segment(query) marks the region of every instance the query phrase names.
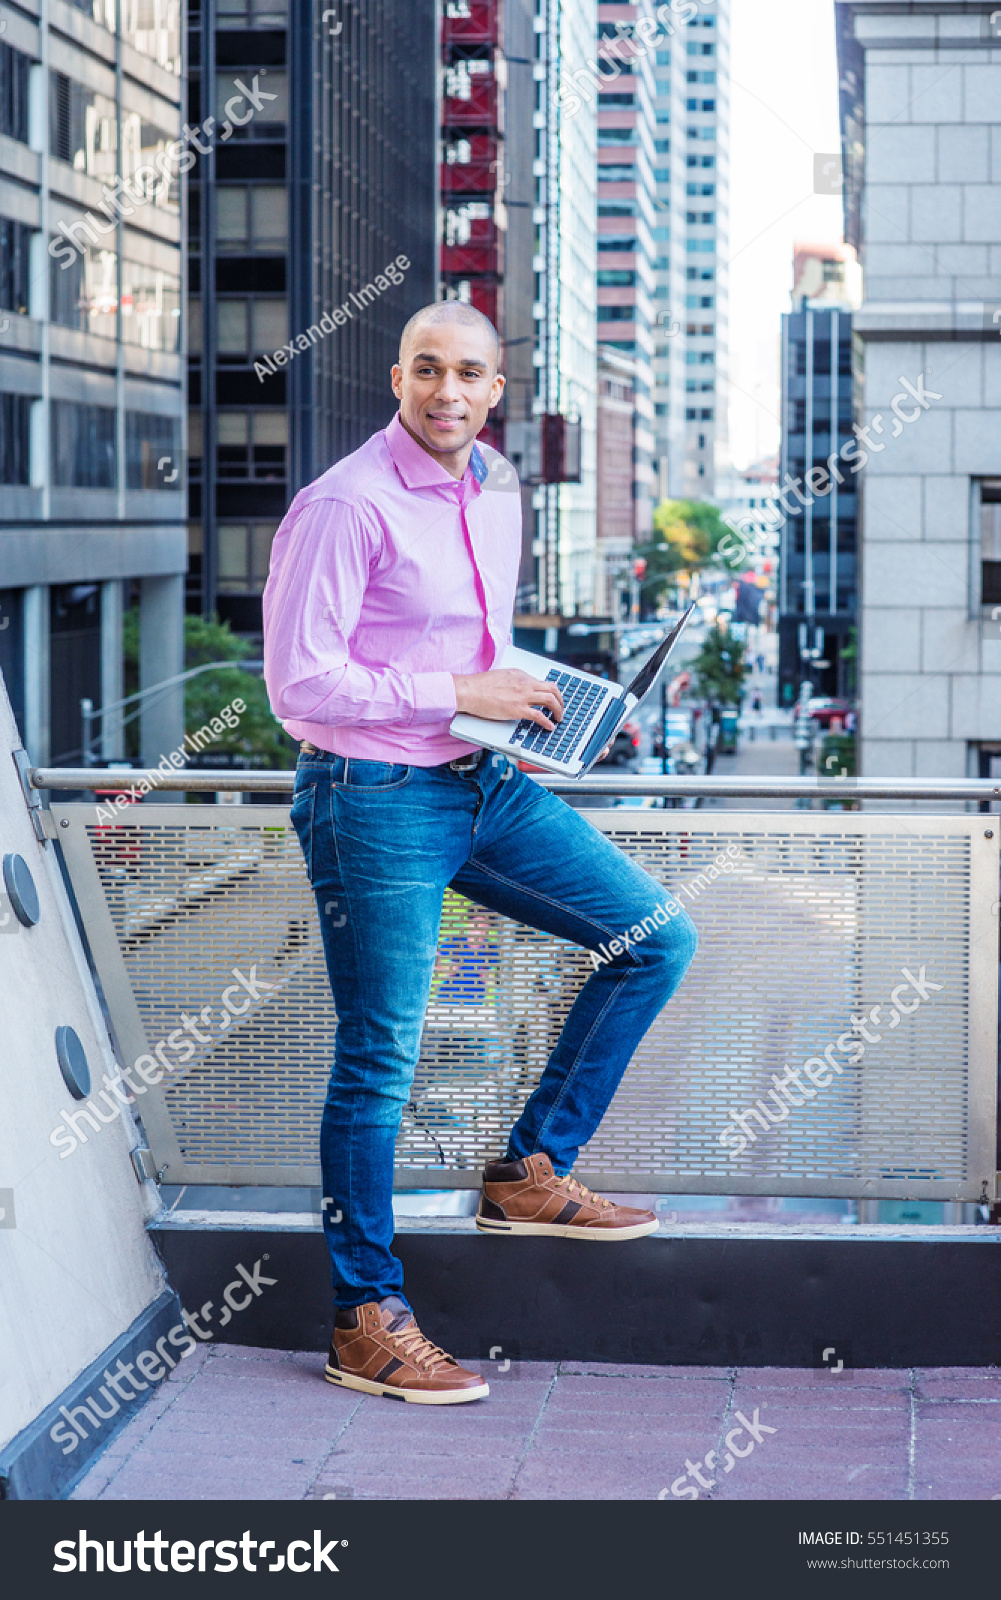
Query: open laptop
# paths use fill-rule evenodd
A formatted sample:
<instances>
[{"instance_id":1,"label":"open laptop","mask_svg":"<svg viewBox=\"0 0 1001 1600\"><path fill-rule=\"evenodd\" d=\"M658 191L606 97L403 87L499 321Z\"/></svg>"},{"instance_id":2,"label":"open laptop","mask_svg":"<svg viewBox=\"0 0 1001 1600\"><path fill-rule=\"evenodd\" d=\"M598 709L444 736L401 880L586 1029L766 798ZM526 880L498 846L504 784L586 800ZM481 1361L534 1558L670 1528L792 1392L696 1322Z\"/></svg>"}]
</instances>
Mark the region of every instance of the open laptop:
<instances>
[{"instance_id":1,"label":"open laptop","mask_svg":"<svg viewBox=\"0 0 1001 1600\"><path fill-rule=\"evenodd\" d=\"M554 729L546 729L529 719L497 721L459 712L449 727L455 738L504 753L561 776L582 777L590 770L630 713L648 695L695 608L694 601L652 654L649 660L627 687L509 645L496 665L502 668L518 668L543 682L555 682L563 695L564 717Z\"/></svg>"}]
</instances>

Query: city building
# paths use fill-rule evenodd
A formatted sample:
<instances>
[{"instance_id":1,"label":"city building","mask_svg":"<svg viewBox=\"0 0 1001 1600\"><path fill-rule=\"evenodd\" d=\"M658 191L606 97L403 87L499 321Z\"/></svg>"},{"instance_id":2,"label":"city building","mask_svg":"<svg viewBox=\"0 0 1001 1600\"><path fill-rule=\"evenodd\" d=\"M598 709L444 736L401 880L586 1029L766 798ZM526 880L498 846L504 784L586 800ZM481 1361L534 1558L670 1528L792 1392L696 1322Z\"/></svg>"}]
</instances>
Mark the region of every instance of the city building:
<instances>
[{"instance_id":1,"label":"city building","mask_svg":"<svg viewBox=\"0 0 1001 1600\"><path fill-rule=\"evenodd\" d=\"M815 693L844 694L850 689L852 668L843 657L856 624L856 531L858 483L847 460L833 472L828 465L854 437L851 310L805 308L782 316L782 391L780 481L785 491L780 539L779 624L779 701L792 703L804 678L812 682ZM809 484L807 473L817 471Z\"/></svg>"},{"instance_id":2,"label":"city building","mask_svg":"<svg viewBox=\"0 0 1001 1600\"><path fill-rule=\"evenodd\" d=\"M857 250L864 272L864 301L853 318L864 464L860 529L861 581L861 772L881 776L992 776L1001 771L1001 588L1001 349L997 317L1001 307L1000 183L994 155L1001 92L1001 17L988 6L958 8L944 0L912 0L905 13L889 0L853 0L836 5L845 175L846 238Z\"/></svg>"},{"instance_id":3,"label":"city building","mask_svg":"<svg viewBox=\"0 0 1001 1600\"><path fill-rule=\"evenodd\" d=\"M295 0L189 0L189 115L192 124L216 118L216 132L189 178L189 610L218 615L240 633L258 636L272 537L294 493L390 420L397 406L388 384L401 326L416 308L435 299L437 190L437 15L434 0L343 0L317 17ZM247 89L255 96L255 115L238 99Z\"/></svg>"},{"instance_id":4,"label":"city building","mask_svg":"<svg viewBox=\"0 0 1001 1600\"><path fill-rule=\"evenodd\" d=\"M526 434L536 398L535 335L535 210L534 136L506 137L507 129L528 130L533 124L537 99L533 0L445 0L441 31L443 80L442 123L440 284L442 297L459 299L479 309L495 323L502 339L506 390L481 435L494 449L513 450L521 467L528 452ZM525 471L522 490L525 536L522 570L523 599L535 594L537 561L531 553L535 535L532 487Z\"/></svg>"},{"instance_id":5,"label":"city building","mask_svg":"<svg viewBox=\"0 0 1001 1600\"><path fill-rule=\"evenodd\" d=\"M0 7L0 663L26 748L34 762L77 765L84 757L80 699L88 696L99 710L123 698L123 614L135 603L140 608L140 684L160 683L181 668L185 542L182 455L183 409L181 178L183 172L180 7L175 1L117 8L107 0L29 0ZM146 701L141 720L143 754L153 761L179 741L180 695L166 694ZM91 754L98 760L123 754L121 717L98 717Z\"/></svg>"},{"instance_id":6,"label":"city building","mask_svg":"<svg viewBox=\"0 0 1001 1600\"><path fill-rule=\"evenodd\" d=\"M859 299L860 275L854 251L849 245L796 243L793 255L792 313L782 318L780 482L799 484L800 494L787 487L786 519L780 533L779 630L779 694L786 704L796 698L801 682L809 679L817 693L849 695L855 688L854 632L857 620L857 530L858 478L847 461L839 469L843 482L826 466L854 437L851 317ZM827 476L814 478L817 493L805 481L812 469Z\"/></svg>"},{"instance_id":7,"label":"city building","mask_svg":"<svg viewBox=\"0 0 1001 1600\"><path fill-rule=\"evenodd\" d=\"M585 64L594 53L594 9L591 0L536 0L534 81L536 86L534 174L535 282L533 363L536 374L533 416L566 418L573 426L568 440L574 460L554 463L547 476L563 470L566 480L544 482L533 491L536 610L567 615L594 612L598 579L596 509L597 313L596 269L597 118L595 100L588 100L574 117L563 115L559 104L560 74L567 64Z\"/></svg>"},{"instance_id":8,"label":"city building","mask_svg":"<svg viewBox=\"0 0 1001 1600\"><path fill-rule=\"evenodd\" d=\"M597 455L597 546L599 565L599 585L596 597L596 611L618 618L624 611L623 596L629 592L637 524L634 458L637 449L636 358L618 348L603 344L598 347Z\"/></svg>"},{"instance_id":9,"label":"city building","mask_svg":"<svg viewBox=\"0 0 1001 1600\"><path fill-rule=\"evenodd\" d=\"M561 60L586 60L590 44L589 7L581 0L445 0L442 29L441 295L474 304L496 322L503 341L507 390L482 437L512 458L523 484L524 542L517 601L518 612L575 614L592 608L598 584L595 514L596 399L594 110L573 120L561 118L557 98Z\"/></svg>"},{"instance_id":10,"label":"city building","mask_svg":"<svg viewBox=\"0 0 1001 1600\"><path fill-rule=\"evenodd\" d=\"M733 468L717 474L715 503L721 512L740 528L748 530L754 540L750 567L760 573L777 574L779 537L775 530L775 519L770 510L778 484L780 458L777 454L742 469Z\"/></svg>"},{"instance_id":11,"label":"city building","mask_svg":"<svg viewBox=\"0 0 1001 1600\"><path fill-rule=\"evenodd\" d=\"M729 194L729 0L719 0L710 11L699 11L656 54L655 220L657 332L653 365L659 498L714 498L717 470L725 470L729 462L727 433Z\"/></svg>"},{"instance_id":12,"label":"city building","mask_svg":"<svg viewBox=\"0 0 1001 1600\"><path fill-rule=\"evenodd\" d=\"M632 525L634 539L650 538L656 481L652 465L655 447L652 368L656 323L654 256L656 139L658 130L655 115L655 68L649 51L637 49L636 25L643 19L654 19L653 0L643 0L632 8L627 31L619 5L603 0L598 9L598 37L604 59L601 73L598 137L598 337L603 350L616 350L632 358L633 417L627 464L631 469ZM599 546L609 537L602 526L599 494ZM608 373L603 381L612 386L618 381Z\"/></svg>"}]
</instances>

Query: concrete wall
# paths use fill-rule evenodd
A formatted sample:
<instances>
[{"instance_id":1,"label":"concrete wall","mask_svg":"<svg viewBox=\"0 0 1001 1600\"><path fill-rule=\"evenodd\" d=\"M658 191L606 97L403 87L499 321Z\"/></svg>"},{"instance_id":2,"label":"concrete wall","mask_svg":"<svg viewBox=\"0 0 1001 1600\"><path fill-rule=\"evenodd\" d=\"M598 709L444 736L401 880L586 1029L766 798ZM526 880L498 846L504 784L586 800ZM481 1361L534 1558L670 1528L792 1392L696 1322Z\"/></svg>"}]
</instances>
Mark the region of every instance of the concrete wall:
<instances>
[{"instance_id":1,"label":"concrete wall","mask_svg":"<svg viewBox=\"0 0 1001 1600\"><path fill-rule=\"evenodd\" d=\"M976 478L1001 476L1001 341L984 310L1001 300L1001 40L991 38L988 14L958 17L930 0L908 16L892 15L884 0L860 0L852 6L855 37L864 49L864 159L861 219L865 298L854 324L864 343L863 404L866 424L881 413L884 432L871 435L876 448L864 470L861 523L861 770L868 776L961 776L975 770L977 742L1001 740L1001 641L981 638ZM917 387L919 376L939 397L893 437L892 403L904 377Z\"/></svg>"},{"instance_id":2,"label":"concrete wall","mask_svg":"<svg viewBox=\"0 0 1001 1600\"><path fill-rule=\"evenodd\" d=\"M139 1137L129 1113L95 1131L83 1126L88 1140L65 1158L49 1139L65 1111L80 1109L65 1086L56 1057L55 1032L62 1024L74 1027L86 1050L95 1095L117 1069L70 909L52 842L37 842L9 752L18 744L7 698L0 690L0 853L17 852L31 869L41 907L39 924L27 929L15 921L5 897L0 903L0 1002L3 1012L3 1048L0 1052L0 1356L0 1447L27 1426L166 1289L162 1268L144 1232L145 1215L153 1210L154 1187L138 1183L128 1153Z\"/></svg>"}]
</instances>

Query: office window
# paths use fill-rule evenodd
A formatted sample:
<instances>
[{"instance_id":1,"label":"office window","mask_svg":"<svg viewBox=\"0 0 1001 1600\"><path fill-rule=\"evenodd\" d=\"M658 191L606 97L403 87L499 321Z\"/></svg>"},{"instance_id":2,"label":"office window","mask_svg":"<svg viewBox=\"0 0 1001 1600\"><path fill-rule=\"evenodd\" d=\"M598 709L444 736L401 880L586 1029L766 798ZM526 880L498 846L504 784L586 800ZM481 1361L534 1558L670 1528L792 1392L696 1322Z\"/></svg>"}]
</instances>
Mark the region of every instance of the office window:
<instances>
[{"instance_id":1,"label":"office window","mask_svg":"<svg viewBox=\"0 0 1001 1600\"><path fill-rule=\"evenodd\" d=\"M655 139L654 144L655 153L664 154L669 153L670 149L670 139Z\"/></svg>"},{"instance_id":2,"label":"office window","mask_svg":"<svg viewBox=\"0 0 1001 1600\"><path fill-rule=\"evenodd\" d=\"M686 157L686 168L714 168L716 163L715 155L704 155L688 154Z\"/></svg>"},{"instance_id":3,"label":"office window","mask_svg":"<svg viewBox=\"0 0 1001 1600\"><path fill-rule=\"evenodd\" d=\"M707 56L713 56L715 53L715 43L689 42L686 45L686 53L688 57Z\"/></svg>"},{"instance_id":4,"label":"office window","mask_svg":"<svg viewBox=\"0 0 1001 1600\"><path fill-rule=\"evenodd\" d=\"M250 481L282 483L287 480L288 413L281 411L254 410L237 412L221 411L218 415L218 476L221 481Z\"/></svg>"},{"instance_id":5,"label":"office window","mask_svg":"<svg viewBox=\"0 0 1001 1600\"><path fill-rule=\"evenodd\" d=\"M617 145L634 145L638 142L635 128L599 128L597 138L598 146Z\"/></svg>"},{"instance_id":6,"label":"office window","mask_svg":"<svg viewBox=\"0 0 1001 1600\"><path fill-rule=\"evenodd\" d=\"M597 246L598 252L607 251L627 253L636 251L638 247L638 240L634 237L621 237L599 236Z\"/></svg>"},{"instance_id":7,"label":"office window","mask_svg":"<svg viewBox=\"0 0 1001 1600\"><path fill-rule=\"evenodd\" d=\"M125 417L126 431L126 487L132 490L169 490L175 492L181 488L180 467L180 418L153 414L127 412Z\"/></svg>"},{"instance_id":8,"label":"office window","mask_svg":"<svg viewBox=\"0 0 1001 1600\"><path fill-rule=\"evenodd\" d=\"M252 302L251 329L253 355L267 353L279 348L288 337L288 312L286 300L257 298Z\"/></svg>"},{"instance_id":9,"label":"office window","mask_svg":"<svg viewBox=\"0 0 1001 1600\"><path fill-rule=\"evenodd\" d=\"M173 353L180 347L180 279L157 268L126 260L123 265L123 291L122 295L123 335L126 342L150 349Z\"/></svg>"},{"instance_id":10,"label":"office window","mask_svg":"<svg viewBox=\"0 0 1001 1600\"><path fill-rule=\"evenodd\" d=\"M74 254L70 261L50 259L50 319L59 325L115 339L117 335L118 282L116 252L88 246L82 254Z\"/></svg>"},{"instance_id":11,"label":"office window","mask_svg":"<svg viewBox=\"0 0 1001 1600\"><path fill-rule=\"evenodd\" d=\"M247 118L232 129L234 138L284 138L288 115L288 85L286 71L269 67L266 76L261 75L260 69L246 68L217 74L215 114L221 128L228 121L234 126L225 108L231 103L234 118ZM237 78L253 91L255 75L259 78L256 92L262 103L256 111L253 103L237 85Z\"/></svg>"},{"instance_id":12,"label":"office window","mask_svg":"<svg viewBox=\"0 0 1001 1600\"><path fill-rule=\"evenodd\" d=\"M287 0L217 0L217 27L221 29L250 29L283 28L287 26Z\"/></svg>"},{"instance_id":13,"label":"office window","mask_svg":"<svg viewBox=\"0 0 1001 1600\"><path fill-rule=\"evenodd\" d=\"M71 4L93 18L95 22L113 32L115 28L115 21L114 0L70 0Z\"/></svg>"},{"instance_id":14,"label":"office window","mask_svg":"<svg viewBox=\"0 0 1001 1600\"><path fill-rule=\"evenodd\" d=\"M113 489L116 481L115 414L114 409L65 401L53 401L51 405L51 434L52 480L54 486Z\"/></svg>"},{"instance_id":15,"label":"office window","mask_svg":"<svg viewBox=\"0 0 1001 1600\"><path fill-rule=\"evenodd\" d=\"M177 209L180 195L179 177L175 168L164 162L165 153L173 137L155 124L145 121L135 112L123 110L121 122L121 173L132 191L159 206Z\"/></svg>"},{"instance_id":16,"label":"office window","mask_svg":"<svg viewBox=\"0 0 1001 1600\"><path fill-rule=\"evenodd\" d=\"M181 0L120 0L121 29L123 36L138 53L154 60L165 70L178 77L181 71ZM103 0L104 7L110 19L105 25L114 28L113 16L115 0ZM92 0L95 11L102 4L102 0ZM84 9L88 8L81 0L75 0ZM198 9L192 5L193 13Z\"/></svg>"},{"instance_id":17,"label":"office window","mask_svg":"<svg viewBox=\"0 0 1001 1600\"><path fill-rule=\"evenodd\" d=\"M636 271L621 269L600 269L597 274L597 281L598 287L634 287L636 283Z\"/></svg>"},{"instance_id":18,"label":"office window","mask_svg":"<svg viewBox=\"0 0 1001 1600\"><path fill-rule=\"evenodd\" d=\"M29 436L31 397L7 393L0 393L0 483L11 485L27 485L29 481Z\"/></svg>"},{"instance_id":19,"label":"office window","mask_svg":"<svg viewBox=\"0 0 1001 1600\"><path fill-rule=\"evenodd\" d=\"M249 309L247 300L222 299L217 302L217 348L219 355L245 358L249 347Z\"/></svg>"},{"instance_id":20,"label":"office window","mask_svg":"<svg viewBox=\"0 0 1001 1600\"><path fill-rule=\"evenodd\" d=\"M1001 605L1001 480L989 480L980 484L981 604L987 606Z\"/></svg>"},{"instance_id":21,"label":"office window","mask_svg":"<svg viewBox=\"0 0 1001 1600\"><path fill-rule=\"evenodd\" d=\"M611 321L615 320L636 321L636 307L629 305L624 306L599 306L598 315L600 321Z\"/></svg>"},{"instance_id":22,"label":"office window","mask_svg":"<svg viewBox=\"0 0 1001 1600\"><path fill-rule=\"evenodd\" d=\"M288 232L288 201L286 188L276 185L227 185L217 188L216 232L219 249L243 252L283 252L287 248Z\"/></svg>"},{"instance_id":23,"label":"office window","mask_svg":"<svg viewBox=\"0 0 1001 1600\"><path fill-rule=\"evenodd\" d=\"M28 141L28 95L29 59L25 54L0 40L0 133L24 143Z\"/></svg>"},{"instance_id":24,"label":"office window","mask_svg":"<svg viewBox=\"0 0 1001 1600\"><path fill-rule=\"evenodd\" d=\"M0 309L26 315L29 309L30 255L30 241L34 230L25 224L0 216Z\"/></svg>"},{"instance_id":25,"label":"office window","mask_svg":"<svg viewBox=\"0 0 1001 1600\"><path fill-rule=\"evenodd\" d=\"M218 350L220 357L227 357L231 360L269 353L280 347L288 337L287 324L287 301L283 299L258 297L253 299L219 299L217 306Z\"/></svg>"},{"instance_id":26,"label":"office window","mask_svg":"<svg viewBox=\"0 0 1001 1600\"><path fill-rule=\"evenodd\" d=\"M694 182L688 182L686 185L686 195L692 196L713 197L716 192L715 184L710 183L706 184Z\"/></svg>"},{"instance_id":27,"label":"office window","mask_svg":"<svg viewBox=\"0 0 1001 1600\"><path fill-rule=\"evenodd\" d=\"M633 107L637 101L634 93L608 93L601 91L600 108L604 109L611 106L620 106Z\"/></svg>"},{"instance_id":28,"label":"office window","mask_svg":"<svg viewBox=\"0 0 1001 1600\"><path fill-rule=\"evenodd\" d=\"M233 594L262 592L268 575L271 545L277 528L276 522L242 524L220 524L218 530L219 592Z\"/></svg>"},{"instance_id":29,"label":"office window","mask_svg":"<svg viewBox=\"0 0 1001 1600\"><path fill-rule=\"evenodd\" d=\"M60 71L50 73L50 149L53 157L113 186L117 175L118 155L117 111L114 101L87 89Z\"/></svg>"},{"instance_id":30,"label":"office window","mask_svg":"<svg viewBox=\"0 0 1001 1600\"><path fill-rule=\"evenodd\" d=\"M636 180L636 167L632 165L599 165L598 170L599 181L618 182L631 182Z\"/></svg>"}]
</instances>

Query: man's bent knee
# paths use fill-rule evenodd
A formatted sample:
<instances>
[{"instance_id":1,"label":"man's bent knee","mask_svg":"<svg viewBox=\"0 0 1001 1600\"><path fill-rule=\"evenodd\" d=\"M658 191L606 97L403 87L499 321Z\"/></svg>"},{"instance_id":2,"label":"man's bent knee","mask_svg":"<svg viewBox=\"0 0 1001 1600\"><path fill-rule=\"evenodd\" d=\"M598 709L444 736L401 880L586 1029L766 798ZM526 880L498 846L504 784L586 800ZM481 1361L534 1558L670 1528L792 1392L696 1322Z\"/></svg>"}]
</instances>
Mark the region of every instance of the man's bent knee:
<instances>
[{"instance_id":1,"label":"man's bent knee","mask_svg":"<svg viewBox=\"0 0 1001 1600\"><path fill-rule=\"evenodd\" d=\"M678 979L689 967L698 947L698 933L692 920L682 907L670 915L672 902L667 902L666 908L661 907L662 917L649 916L643 919L634 932L634 937L629 949L641 964L663 964ZM636 937L641 932L642 938Z\"/></svg>"}]
</instances>

